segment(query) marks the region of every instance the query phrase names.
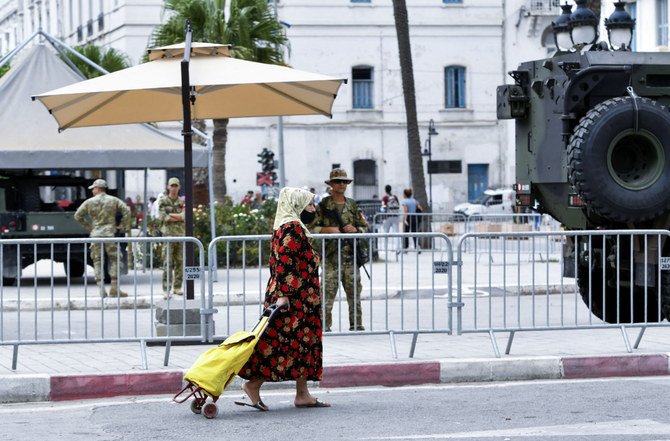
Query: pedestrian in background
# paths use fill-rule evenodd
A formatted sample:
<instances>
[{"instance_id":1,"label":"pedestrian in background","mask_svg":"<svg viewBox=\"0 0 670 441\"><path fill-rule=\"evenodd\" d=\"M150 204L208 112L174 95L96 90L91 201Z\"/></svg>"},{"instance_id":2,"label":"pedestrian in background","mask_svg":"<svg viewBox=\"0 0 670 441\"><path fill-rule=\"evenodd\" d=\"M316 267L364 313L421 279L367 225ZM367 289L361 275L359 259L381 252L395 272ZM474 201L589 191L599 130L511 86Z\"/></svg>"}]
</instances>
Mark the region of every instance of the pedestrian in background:
<instances>
[{"instance_id":1,"label":"pedestrian in background","mask_svg":"<svg viewBox=\"0 0 670 441\"><path fill-rule=\"evenodd\" d=\"M254 196L254 200L253 200L251 208L254 209L260 209L262 206L263 199L262 194L261 192L256 192Z\"/></svg>"},{"instance_id":2,"label":"pedestrian in background","mask_svg":"<svg viewBox=\"0 0 670 441\"><path fill-rule=\"evenodd\" d=\"M326 331L330 331L332 324L332 311L340 281L345 291L349 308L349 331L363 331L361 302L362 284L359 266L365 263L358 260L354 266L354 245L353 240L343 241L338 244L339 240L326 240L324 270L322 282L325 286L325 323ZM368 225L362 213L354 200L345 196L347 185L353 181L347 177L346 171L340 168L335 168L330 173L330 177L325 183L331 187L331 195L322 199L318 207L315 221L310 227L314 233L332 234L349 233L367 233ZM365 246L364 241L358 241L355 246L360 247ZM342 221L342 225L339 224L337 212Z\"/></svg>"},{"instance_id":3,"label":"pedestrian in background","mask_svg":"<svg viewBox=\"0 0 670 441\"><path fill-rule=\"evenodd\" d=\"M400 203L398 197L392 193L392 189L391 185L385 185L385 194L381 200L381 206L380 210L383 214L382 228L385 233L395 232L399 230L399 225L402 218L400 215ZM393 241L398 242L394 237Z\"/></svg>"},{"instance_id":4,"label":"pedestrian in background","mask_svg":"<svg viewBox=\"0 0 670 441\"><path fill-rule=\"evenodd\" d=\"M266 288L264 305L265 309L275 303L280 306L288 306L288 310L269 322L250 358L238 374L247 381L242 387L251 402L235 402L239 405L249 406L262 411L270 410L260 397L260 388L264 382L296 381L295 406L300 408L311 407L331 407L311 395L306 381L320 381L322 376L322 345L321 300L318 275L319 257L311 243L306 225L314 219L313 195L307 190L285 187L280 192L274 223L269 263L270 277Z\"/></svg>"},{"instance_id":5,"label":"pedestrian in background","mask_svg":"<svg viewBox=\"0 0 670 441\"><path fill-rule=\"evenodd\" d=\"M405 233L410 232L418 232L419 219L416 213L423 210L421 206L413 196L413 192L412 188L406 188L403 192L404 198L402 203L404 214L403 221ZM409 247L409 238L406 236L403 240L403 247L406 251ZM417 237L413 237L414 247L419 253Z\"/></svg>"},{"instance_id":6,"label":"pedestrian in background","mask_svg":"<svg viewBox=\"0 0 670 441\"><path fill-rule=\"evenodd\" d=\"M253 203L253 198L254 194L253 191L249 190L243 198L240 203L240 205L246 205L250 207L252 207Z\"/></svg>"},{"instance_id":7,"label":"pedestrian in background","mask_svg":"<svg viewBox=\"0 0 670 441\"><path fill-rule=\"evenodd\" d=\"M118 198L107 194L108 183L102 179L96 179L89 188L92 192L93 196L85 201L76 211L74 217L82 226L90 232L90 238L114 237L118 231L124 231L130 229L131 216L130 209L126 203ZM119 244L111 242L104 244L111 280L109 295L105 289L104 278L104 269L102 265L102 243L91 243L91 255L94 265L96 283L100 288L100 297L127 297L127 293L123 292L120 288L118 280L119 273L118 256L117 252Z\"/></svg>"},{"instance_id":8,"label":"pedestrian in background","mask_svg":"<svg viewBox=\"0 0 670 441\"><path fill-rule=\"evenodd\" d=\"M179 197L180 183L179 178L173 177L168 180L168 194L157 201L162 236L181 237L185 235L184 211L184 201ZM162 284L163 290L163 296L166 300L172 292L176 295L183 295L182 285L183 283L183 258L182 243L178 242L165 242L164 257L163 261L164 267Z\"/></svg>"}]
</instances>

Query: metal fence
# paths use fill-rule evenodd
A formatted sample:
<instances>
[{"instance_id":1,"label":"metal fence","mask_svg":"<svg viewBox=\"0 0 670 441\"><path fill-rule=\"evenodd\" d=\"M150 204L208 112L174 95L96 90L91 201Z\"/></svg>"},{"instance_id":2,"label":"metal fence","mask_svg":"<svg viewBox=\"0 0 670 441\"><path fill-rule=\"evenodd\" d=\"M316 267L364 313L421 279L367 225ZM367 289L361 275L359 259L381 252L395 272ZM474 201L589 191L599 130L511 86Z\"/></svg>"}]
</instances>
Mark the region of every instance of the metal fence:
<instances>
[{"instance_id":1,"label":"metal fence","mask_svg":"<svg viewBox=\"0 0 670 441\"><path fill-rule=\"evenodd\" d=\"M637 347L647 327L667 326L670 315L670 232L663 230L626 230L618 231L521 231L465 232L459 239L454 257L450 237L443 233L385 233L313 235L315 247L321 256L322 305L326 303L326 283L337 281L330 335L389 335L393 357L397 357L395 334L412 334L411 357L420 333L488 333L496 356L500 356L495 337L496 333L509 333L505 354L510 352L515 332L578 329L620 329L628 351ZM218 237L211 241L207 250L194 238L143 238L0 240L0 345L14 345L14 368L20 344L103 342L140 342L145 367L147 342L166 344L165 365L172 341L217 341L256 322L262 310L269 269L270 235ZM187 244L192 244L198 257L198 265L185 269L185 276L194 280L195 300L186 302L176 296L164 301L162 285L163 270L164 244L177 242L183 254ZM112 297L102 298L90 267L79 263L90 263L90 244L111 244L120 256L111 263L123 274L124 249L128 257L128 273L120 277L121 288L128 292L128 298ZM339 280L350 265L358 266L358 252L349 266L341 250L349 246L356 250L367 247L370 260L353 277L353 324L349 320L349 304ZM405 239L420 246L406 250L392 247ZM628 330L639 329L635 344L630 345Z\"/></svg>"},{"instance_id":2,"label":"metal fence","mask_svg":"<svg viewBox=\"0 0 670 441\"><path fill-rule=\"evenodd\" d=\"M391 234L314 234L315 248L321 256L321 273L322 305L326 305L326 287L331 281L330 276L340 281L348 267L343 249L347 241L355 251L360 247L367 248L371 260L353 274L353 303L354 323L349 323L349 307L342 284L338 284L332 315L331 335L351 335L349 328L365 328L355 334L389 334L393 354L396 355L394 334L414 334L411 353L413 353L418 333L451 333L452 326L450 309L452 280L451 264L452 260L451 242L441 233ZM217 273L217 277L210 277L209 288L210 300L219 310L214 321L225 326L217 326L215 339L220 339L239 329L245 329L255 322L262 311L265 289L269 276L267 265L270 235L256 236L235 236L215 238L209 245L209 265L216 265L215 253L222 268L211 266L209 271ZM441 246L418 252L397 254L395 249L380 244L414 237L433 242L442 242ZM353 252L354 261L350 263L357 267L357 253ZM322 321L325 325L326 311L322 307ZM361 323L357 321L359 299Z\"/></svg>"},{"instance_id":3,"label":"metal fence","mask_svg":"<svg viewBox=\"0 0 670 441\"><path fill-rule=\"evenodd\" d=\"M470 233L461 238L456 249L458 263L456 327L458 334L480 332L489 333L495 356L500 356L494 333L509 332L506 354L510 352L515 332L522 331L609 328L620 328L628 352L632 350L626 330L630 328L641 328L633 347L637 348L645 329L651 326L668 326L668 309L670 302L670 265L665 263L669 258L662 251L670 233L664 230L623 230L619 231L574 231ZM485 260L478 259L479 243L488 244L496 239L502 243L503 251L497 259L492 255L500 250L488 245L483 247L489 255ZM549 244L559 244L564 252L552 253ZM466 254L465 249L476 251Z\"/></svg>"},{"instance_id":4,"label":"metal fence","mask_svg":"<svg viewBox=\"0 0 670 441\"><path fill-rule=\"evenodd\" d=\"M205 335L208 317L205 301L205 281L203 274L205 252L202 244L195 238L130 238L45 239L1 240L0 246L0 345L14 345L13 367L15 368L19 345L29 344L137 341L141 343L143 362L146 367L146 341L201 341ZM198 282L194 286L195 300L186 302L179 295L163 299L163 259L169 263L176 256L170 255L168 243L177 243L183 255L186 244L191 244L199 257L199 265L186 273ZM119 274L119 286L128 296L103 297L102 287L96 285L91 258L91 245L108 249L101 257L101 266L106 272ZM110 262L105 253L115 251L118 258ZM107 294L111 294L110 279L107 279ZM142 250L146 250L147 255L142 257Z\"/></svg>"}]
</instances>

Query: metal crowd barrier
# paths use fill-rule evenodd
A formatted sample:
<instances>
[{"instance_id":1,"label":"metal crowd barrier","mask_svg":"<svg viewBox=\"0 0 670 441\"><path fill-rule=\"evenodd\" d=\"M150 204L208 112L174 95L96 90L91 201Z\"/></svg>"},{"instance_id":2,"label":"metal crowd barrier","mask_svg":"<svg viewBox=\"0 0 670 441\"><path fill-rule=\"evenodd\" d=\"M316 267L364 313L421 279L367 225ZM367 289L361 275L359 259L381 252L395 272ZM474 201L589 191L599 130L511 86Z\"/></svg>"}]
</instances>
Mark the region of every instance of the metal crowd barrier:
<instances>
[{"instance_id":1,"label":"metal crowd barrier","mask_svg":"<svg viewBox=\"0 0 670 441\"><path fill-rule=\"evenodd\" d=\"M371 261L365 264L354 277L353 297L361 301L362 324L357 322L358 307L354 304L354 329L363 326L365 330L353 332L360 335L389 334L393 357L397 357L394 334L413 334L410 356L414 353L417 338L420 333L452 333L451 317L452 253L450 240L442 233L388 234L362 234L314 234L315 247L321 258L321 285L322 305L325 305L326 274L335 272L339 281L345 268L342 248L348 240L355 249L363 245L368 248ZM255 322L262 310L266 284L269 278L268 262L270 235L216 237L209 245L210 271L218 272L217 277L210 277L209 288L210 302L219 310L214 319L225 326L216 326L217 334L213 337L218 340ZM349 330L348 305L343 287L339 284L332 312L332 323L330 335L353 335ZM441 246L425 250L413 250L402 253L380 244L404 238L442 242ZM335 255L326 255L326 240L338 242ZM322 307L322 321L325 330L325 307ZM216 253L223 268L219 269L215 257ZM326 271L327 265L332 271Z\"/></svg>"},{"instance_id":2,"label":"metal crowd barrier","mask_svg":"<svg viewBox=\"0 0 670 441\"><path fill-rule=\"evenodd\" d=\"M19 346L29 344L89 343L108 342L140 342L143 365L147 367L146 342L165 342L167 363L170 341L205 341L209 316L205 301L204 247L197 239L182 237L138 238L120 238L4 239L0 241L0 345L14 345L12 368L16 368ZM163 300L162 279L163 270L161 249L166 243L179 243L182 254L188 243L192 244L199 259L198 267L186 268L185 278L195 280L194 288L195 300L186 302L179 295ZM127 297L103 297L100 288L95 281L90 247L91 243L103 247L110 245L116 249L117 259L110 262L103 252L100 266L114 265L119 275L119 287L127 293ZM148 249L148 256L140 256L140 249ZM142 257L147 257L146 267L141 267ZM173 258L168 251L164 258L169 261ZM109 281L105 287L110 294ZM125 269L125 256L129 258Z\"/></svg>"},{"instance_id":3,"label":"metal crowd barrier","mask_svg":"<svg viewBox=\"0 0 670 441\"><path fill-rule=\"evenodd\" d=\"M536 237L534 241L527 241L525 233L544 231L561 231L561 224L549 216L536 213L521 213L519 214L485 214L468 216L466 229L468 233L519 233L519 242L515 244L528 259L555 259L561 251L560 241L552 240L547 236ZM489 241L480 241L477 248L467 248L463 251L475 253L480 258L486 256L492 260L500 260L500 256L508 251L509 245L506 241L506 236L489 235Z\"/></svg>"},{"instance_id":4,"label":"metal crowd barrier","mask_svg":"<svg viewBox=\"0 0 670 441\"><path fill-rule=\"evenodd\" d=\"M611 328L620 328L627 351L637 348L647 327L667 327L670 314L670 258L664 250L670 232L662 230L573 231L470 233L461 238L456 249L458 263L456 323L457 334L472 333L488 333L496 356L500 356L494 333L505 332L509 333L505 354L509 355L515 332L530 331ZM486 244L496 240L500 240L504 251L495 261L491 255L498 251L489 245L483 247L490 256L482 262L478 262L477 253L465 253L465 249L478 250L480 242ZM566 253L551 254L549 243L561 245L566 244ZM631 328L640 328L635 344L631 347L627 332ZM542 249L551 258L539 258Z\"/></svg>"},{"instance_id":5,"label":"metal crowd barrier","mask_svg":"<svg viewBox=\"0 0 670 441\"><path fill-rule=\"evenodd\" d=\"M452 242L458 240L461 236L467 232L467 216L457 213L444 213L436 212L434 213L416 213L412 214L417 220L417 232L432 232L441 233L447 236ZM382 233L404 232L404 214L402 210L396 213L376 213L371 224L371 231ZM425 238L422 243L422 248L436 248L444 245L444 241L432 241L427 244ZM397 240L388 243L389 249L396 250L403 249L405 244L403 240ZM380 247L385 244L377 244Z\"/></svg>"}]
</instances>

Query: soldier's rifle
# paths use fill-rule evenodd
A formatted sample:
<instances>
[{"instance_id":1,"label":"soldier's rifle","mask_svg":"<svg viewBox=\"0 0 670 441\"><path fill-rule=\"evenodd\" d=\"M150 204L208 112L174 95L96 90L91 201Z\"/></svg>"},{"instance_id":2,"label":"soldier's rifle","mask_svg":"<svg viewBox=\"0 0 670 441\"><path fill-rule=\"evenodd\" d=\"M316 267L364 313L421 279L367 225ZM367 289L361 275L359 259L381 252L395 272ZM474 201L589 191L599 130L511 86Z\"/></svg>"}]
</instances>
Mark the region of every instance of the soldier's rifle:
<instances>
[{"instance_id":1,"label":"soldier's rifle","mask_svg":"<svg viewBox=\"0 0 670 441\"><path fill-rule=\"evenodd\" d=\"M364 244L359 243L356 247L353 239L343 239L344 245L348 244L354 249L356 250L356 262L359 267L362 267L369 280L370 276L364 264L369 260L369 256L368 251ZM341 213L336 209L329 210L325 209L324 210L328 216L329 216L337 222L340 232L345 233L344 228L346 224L342 218Z\"/></svg>"}]
</instances>

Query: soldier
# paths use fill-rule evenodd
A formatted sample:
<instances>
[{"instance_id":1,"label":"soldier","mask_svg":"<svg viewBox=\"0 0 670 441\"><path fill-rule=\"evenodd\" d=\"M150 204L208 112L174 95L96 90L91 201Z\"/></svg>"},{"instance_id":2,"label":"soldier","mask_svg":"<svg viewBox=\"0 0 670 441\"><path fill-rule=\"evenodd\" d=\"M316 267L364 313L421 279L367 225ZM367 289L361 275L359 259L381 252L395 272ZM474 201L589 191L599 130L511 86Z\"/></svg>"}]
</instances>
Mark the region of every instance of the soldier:
<instances>
[{"instance_id":1,"label":"soldier","mask_svg":"<svg viewBox=\"0 0 670 441\"><path fill-rule=\"evenodd\" d=\"M325 309L326 331L330 331L332 323L332 311L340 280L346 294L349 307L349 331L363 331L361 304L360 300L362 288L359 266L364 263L359 258L354 266L354 248L353 241L342 241L338 247L338 240L327 240L325 248L325 258L324 262L325 270L322 283L325 287L325 295L326 305ZM325 181L332 189L330 196L323 198L318 205L316 218L309 228L314 233L330 234L349 233L363 233L367 232L368 225L354 200L344 196L348 185L352 180L347 177L346 171L340 168L336 168L331 171L329 180ZM357 241L356 247L365 246L364 241ZM340 212L340 220L334 211ZM338 259L338 248L342 253Z\"/></svg>"},{"instance_id":2,"label":"soldier","mask_svg":"<svg viewBox=\"0 0 670 441\"><path fill-rule=\"evenodd\" d=\"M179 196L180 182L178 178L173 177L168 180L168 194L160 198L157 203L158 207L159 218L162 224L161 229L163 236L168 236L173 237L185 235L184 211L184 203ZM182 285L183 283L183 257L182 244L178 242L169 242L165 244L164 257L163 288L163 295L166 300L172 291L175 295L183 295Z\"/></svg>"},{"instance_id":3,"label":"soldier","mask_svg":"<svg viewBox=\"0 0 670 441\"><path fill-rule=\"evenodd\" d=\"M81 225L89 231L92 238L109 237L114 237L117 231L126 230L130 228L131 219L129 207L121 200L106 193L108 185L104 179L96 179L89 188L94 196L85 201L76 211L74 217ZM109 262L111 280L110 297L127 297L127 293L121 291L118 282L117 252L119 243L104 243L105 252ZM96 282L100 287L100 292L102 297L108 296L104 284L104 270L101 265L102 255L102 248L100 243L92 243L91 248L91 255L94 265ZM121 220L117 220L120 214Z\"/></svg>"}]
</instances>

